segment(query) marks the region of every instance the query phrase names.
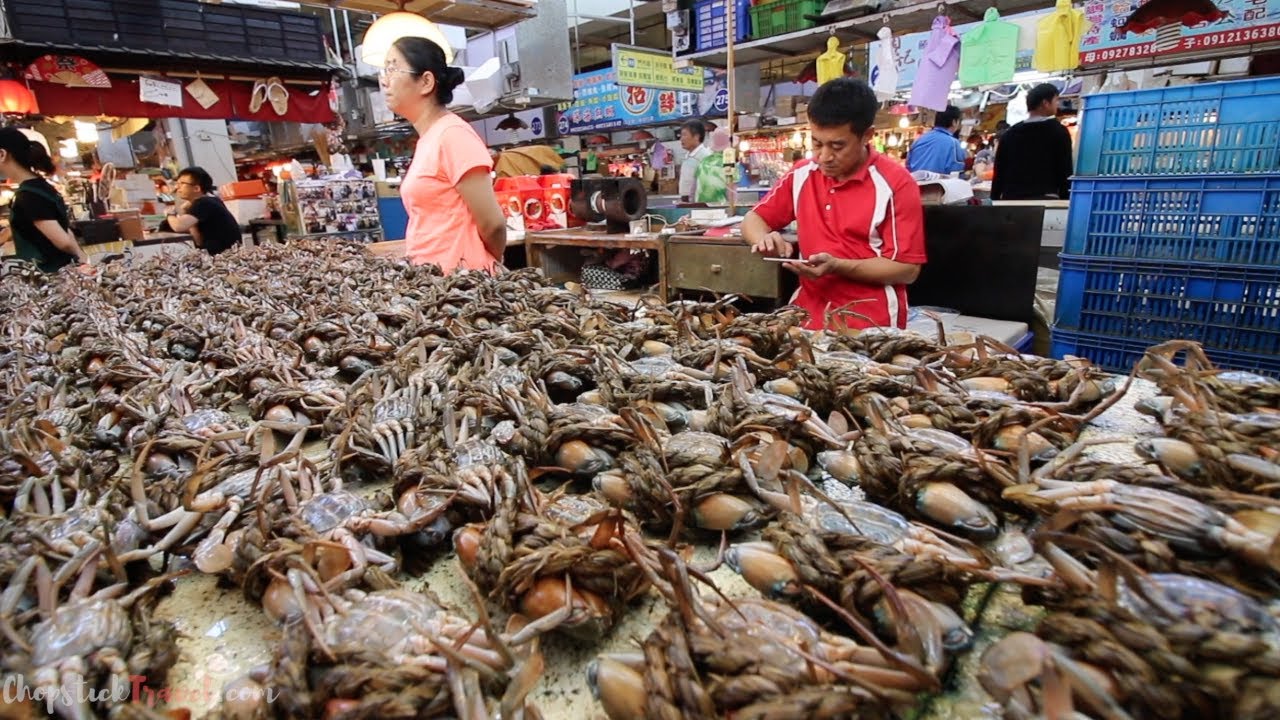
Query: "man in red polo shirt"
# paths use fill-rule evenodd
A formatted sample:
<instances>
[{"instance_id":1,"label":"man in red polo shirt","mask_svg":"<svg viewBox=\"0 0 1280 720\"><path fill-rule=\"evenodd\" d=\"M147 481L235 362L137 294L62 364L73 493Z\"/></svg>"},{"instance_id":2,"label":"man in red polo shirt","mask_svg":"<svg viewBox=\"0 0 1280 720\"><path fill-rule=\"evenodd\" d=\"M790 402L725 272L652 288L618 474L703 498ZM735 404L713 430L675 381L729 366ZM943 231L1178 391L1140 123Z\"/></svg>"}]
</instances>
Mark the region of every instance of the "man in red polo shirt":
<instances>
[{"instance_id":1,"label":"man in red polo shirt","mask_svg":"<svg viewBox=\"0 0 1280 720\"><path fill-rule=\"evenodd\" d=\"M741 227L744 239L756 252L767 256L792 257L793 249L776 230L797 221L801 259L783 266L800 276L800 288L792 302L810 312L809 328L856 329L878 326L906 327L907 314L906 286L915 280L926 260L922 206L918 186L902 165L870 148L878 102L871 87L859 80L840 78L824 83L810 100L809 113L814 161L797 166L746 216Z\"/></svg>"}]
</instances>

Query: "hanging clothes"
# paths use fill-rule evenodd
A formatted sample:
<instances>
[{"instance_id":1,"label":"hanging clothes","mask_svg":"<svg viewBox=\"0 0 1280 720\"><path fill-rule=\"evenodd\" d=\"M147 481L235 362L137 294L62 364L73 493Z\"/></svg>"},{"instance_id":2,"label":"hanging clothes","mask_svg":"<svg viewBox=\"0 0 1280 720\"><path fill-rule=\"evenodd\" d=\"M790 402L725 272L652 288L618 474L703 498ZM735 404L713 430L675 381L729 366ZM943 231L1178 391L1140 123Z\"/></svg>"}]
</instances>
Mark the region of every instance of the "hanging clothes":
<instances>
[{"instance_id":1,"label":"hanging clothes","mask_svg":"<svg viewBox=\"0 0 1280 720\"><path fill-rule=\"evenodd\" d=\"M821 84L844 76L844 69L847 58L845 54L839 51L839 38L832 36L827 39L827 50L817 58L816 65L817 82Z\"/></svg>"},{"instance_id":2,"label":"hanging clothes","mask_svg":"<svg viewBox=\"0 0 1280 720\"><path fill-rule=\"evenodd\" d=\"M882 101L891 99L896 95L899 75L891 30L886 26L880 29L877 34L879 42L875 66L872 71L872 85L878 99Z\"/></svg>"},{"instance_id":3,"label":"hanging clothes","mask_svg":"<svg viewBox=\"0 0 1280 720\"><path fill-rule=\"evenodd\" d=\"M931 34L920 62L909 101L911 105L942 111L947 108L950 88L957 76L960 62L960 39L956 34L948 17L939 15L933 21Z\"/></svg>"},{"instance_id":4,"label":"hanging clothes","mask_svg":"<svg viewBox=\"0 0 1280 720\"><path fill-rule=\"evenodd\" d=\"M1072 9L1071 0L1057 0L1055 10L1037 23L1037 40L1032 63L1035 70L1042 72L1055 72L1076 69L1080 63L1080 43L1085 32L1091 25L1085 18L1083 11Z\"/></svg>"},{"instance_id":5,"label":"hanging clothes","mask_svg":"<svg viewBox=\"0 0 1280 720\"><path fill-rule=\"evenodd\" d=\"M987 8L982 24L961 37L962 48L959 71L959 82L967 87L1010 82L1015 74L1019 27L1013 23L1002 21L999 12L995 7Z\"/></svg>"},{"instance_id":6,"label":"hanging clothes","mask_svg":"<svg viewBox=\"0 0 1280 720\"><path fill-rule=\"evenodd\" d=\"M651 166L656 170L663 170L672 160L671 155L665 144L661 142L656 142L651 153Z\"/></svg>"}]
</instances>

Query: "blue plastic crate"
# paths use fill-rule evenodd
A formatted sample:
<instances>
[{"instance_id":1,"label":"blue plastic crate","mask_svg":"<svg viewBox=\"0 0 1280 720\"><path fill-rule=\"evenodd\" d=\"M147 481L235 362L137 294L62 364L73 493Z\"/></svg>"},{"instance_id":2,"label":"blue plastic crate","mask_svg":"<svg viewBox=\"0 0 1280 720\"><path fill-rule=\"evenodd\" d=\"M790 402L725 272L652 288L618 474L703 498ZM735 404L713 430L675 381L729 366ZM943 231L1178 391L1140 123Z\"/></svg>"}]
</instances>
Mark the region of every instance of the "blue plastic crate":
<instances>
[{"instance_id":1,"label":"blue plastic crate","mask_svg":"<svg viewBox=\"0 0 1280 720\"><path fill-rule=\"evenodd\" d=\"M1280 172L1280 77L1275 77L1096 95L1086 98L1080 124L1077 174L1091 176L1196 174L1201 173Z\"/></svg>"},{"instance_id":2,"label":"blue plastic crate","mask_svg":"<svg viewBox=\"0 0 1280 720\"><path fill-rule=\"evenodd\" d=\"M1280 175L1267 175L1107 178L1077 178L1073 179L1064 252L1071 255L1154 260L1211 262L1280 268Z\"/></svg>"},{"instance_id":3,"label":"blue plastic crate","mask_svg":"<svg viewBox=\"0 0 1280 720\"><path fill-rule=\"evenodd\" d=\"M1128 340L1067 331L1055 328L1051 335L1051 357L1062 359L1066 354L1084 357L1105 370L1125 374L1129 373L1137 362L1143 358L1146 350L1153 344L1138 340ZM1220 370L1245 370L1280 378L1280 357L1233 352L1205 347L1205 353ZM1178 357L1174 360L1181 364L1186 358Z\"/></svg>"},{"instance_id":4,"label":"blue plastic crate","mask_svg":"<svg viewBox=\"0 0 1280 720\"><path fill-rule=\"evenodd\" d=\"M695 51L704 51L727 46L727 7L739 5L733 0L701 0L694 4ZM735 16L734 29L735 41L744 41L750 36L750 22L748 13L738 11Z\"/></svg>"},{"instance_id":5,"label":"blue plastic crate","mask_svg":"<svg viewBox=\"0 0 1280 720\"><path fill-rule=\"evenodd\" d=\"M1226 351L1280 356L1280 269L1188 263L1168 263L1062 256L1055 314L1055 328L1154 344L1173 339L1193 339L1207 347Z\"/></svg>"}]
</instances>

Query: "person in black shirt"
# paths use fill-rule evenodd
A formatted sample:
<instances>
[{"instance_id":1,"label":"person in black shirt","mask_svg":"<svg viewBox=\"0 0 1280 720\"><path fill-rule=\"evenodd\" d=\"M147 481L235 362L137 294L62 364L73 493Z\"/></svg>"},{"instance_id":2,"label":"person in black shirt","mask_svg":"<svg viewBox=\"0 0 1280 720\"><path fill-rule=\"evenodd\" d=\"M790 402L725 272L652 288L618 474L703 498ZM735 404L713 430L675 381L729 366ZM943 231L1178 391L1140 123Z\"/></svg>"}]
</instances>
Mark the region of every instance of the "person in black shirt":
<instances>
[{"instance_id":1,"label":"person in black shirt","mask_svg":"<svg viewBox=\"0 0 1280 720\"><path fill-rule=\"evenodd\" d=\"M17 257L34 261L40 270L51 273L69 265L77 264L79 273L94 274L88 263L88 258L71 233L67 207L59 193L40 173L54 173L53 163L43 145L32 140L18 128L0 128L0 174L12 182L18 182L11 206L10 223Z\"/></svg>"},{"instance_id":2,"label":"person in black shirt","mask_svg":"<svg viewBox=\"0 0 1280 720\"><path fill-rule=\"evenodd\" d=\"M180 172L175 183L175 193L180 200L179 209L170 214L161 228L181 233L190 232L196 245L212 255L216 255L239 243L241 236L239 223L220 198L213 194L215 189L212 177L201 167L188 167Z\"/></svg>"},{"instance_id":3,"label":"person in black shirt","mask_svg":"<svg viewBox=\"0 0 1280 720\"><path fill-rule=\"evenodd\" d=\"M1052 198L1067 199L1069 194L1069 181L1073 168L1071 135L1056 119L1059 91L1053 85L1045 83L1035 87L1027 94L1028 119L1009 128L1001 138L996 151L991 196L992 200L1019 200Z\"/></svg>"}]
</instances>

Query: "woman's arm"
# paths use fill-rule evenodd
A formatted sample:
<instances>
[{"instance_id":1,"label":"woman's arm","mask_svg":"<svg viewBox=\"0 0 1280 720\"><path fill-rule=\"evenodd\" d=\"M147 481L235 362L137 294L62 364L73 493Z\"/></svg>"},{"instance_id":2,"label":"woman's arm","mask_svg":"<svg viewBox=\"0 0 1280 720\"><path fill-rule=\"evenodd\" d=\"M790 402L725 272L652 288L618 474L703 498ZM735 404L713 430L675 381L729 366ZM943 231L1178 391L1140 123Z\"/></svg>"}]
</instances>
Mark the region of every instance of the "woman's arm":
<instances>
[{"instance_id":1,"label":"woman's arm","mask_svg":"<svg viewBox=\"0 0 1280 720\"><path fill-rule=\"evenodd\" d=\"M70 232L61 226L57 220L48 219L34 221L35 228L40 232L57 248L63 252L77 258L81 264L89 263L88 257L81 248Z\"/></svg>"},{"instance_id":2,"label":"woman's arm","mask_svg":"<svg viewBox=\"0 0 1280 720\"><path fill-rule=\"evenodd\" d=\"M488 171L484 168L478 167L465 174L456 187L472 216L487 251L496 259L502 261L506 245L506 222L496 198Z\"/></svg>"}]
</instances>

